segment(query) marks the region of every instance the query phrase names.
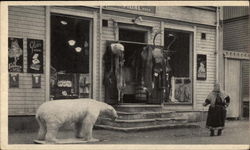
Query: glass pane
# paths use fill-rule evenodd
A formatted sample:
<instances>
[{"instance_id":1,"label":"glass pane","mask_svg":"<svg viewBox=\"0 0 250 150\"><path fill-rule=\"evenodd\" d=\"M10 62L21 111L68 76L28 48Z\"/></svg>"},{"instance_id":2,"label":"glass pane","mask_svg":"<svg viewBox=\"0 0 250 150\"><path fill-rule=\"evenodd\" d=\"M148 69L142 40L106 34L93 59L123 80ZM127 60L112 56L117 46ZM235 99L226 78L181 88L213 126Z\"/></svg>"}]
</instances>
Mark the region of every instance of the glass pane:
<instances>
[{"instance_id":1,"label":"glass pane","mask_svg":"<svg viewBox=\"0 0 250 150\"><path fill-rule=\"evenodd\" d=\"M85 97L89 97L90 86L89 61L89 43L90 21L84 19L58 15L52 14L51 17L51 94L54 99L77 98Z\"/></svg>"},{"instance_id":2,"label":"glass pane","mask_svg":"<svg viewBox=\"0 0 250 150\"><path fill-rule=\"evenodd\" d=\"M191 70L190 65L190 52L191 54L190 45L190 35L191 34L186 32L173 30L166 30L165 33L165 47L169 47L169 49L174 52L170 54L170 58L169 63L171 67L171 74L170 72L171 77L170 94L169 99L169 103L192 103L192 79L190 74ZM170 47L168 46L172 43ZM171 42L174 41L173 43Z\"/></svg>"},{"instance_id":3,"label":"glass pane","mask_svg":"<svg viewBox=\"0 0 250 150\"><path fill-rule=\"evenodd\" d=\"M172 70L173 76L178 77L189 77L189 73L190 69L189 67L190 59L190 49L190 34L188 33L177 31L166 31L165 34L165 46L169 45L172 40L173 37L168 35L174 35L176 39L170 48L174 53L172 53L170 61L170 65L172 66Z\"/></svg>"}]
</instances>

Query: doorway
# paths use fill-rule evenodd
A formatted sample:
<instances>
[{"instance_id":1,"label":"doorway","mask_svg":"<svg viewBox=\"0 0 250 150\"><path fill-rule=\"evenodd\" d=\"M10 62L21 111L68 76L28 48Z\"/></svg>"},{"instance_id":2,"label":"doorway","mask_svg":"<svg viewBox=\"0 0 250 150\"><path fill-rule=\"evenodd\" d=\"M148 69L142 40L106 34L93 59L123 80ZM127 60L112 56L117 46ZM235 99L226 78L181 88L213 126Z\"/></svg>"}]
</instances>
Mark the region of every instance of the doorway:
<instances>
[{"instance_id":1,"label":"doorway","mask_svg":"<svg viewBox=\"0 0 250 150\"><path fill-rule=\"evenodd\" d=\"M125 86L123 92L122 103L146 103L146 95L142 93L138 93L138 89L140 85L141 68L138 66L141 66L141 59L140 61L142 51L145 46L147 46L146 41L147 43L147 30L136 30L124 28L119 28L119 39L120 43L124 46L125 51L124 52L124 64L123 73L125 82Z\"/></svg>"},{"instance_id":2,"label":"doorway","mask_svg":"<svg viewBox=\"0 0 250 150\"><path fill-rule=\"evenodd\" d=\"M51 57L50 76L50 93L51 99L64 99L85 98L90 97L91 93L91 75L90 71L91 43L90 37L91 37L90 31L91 33L91 20L83 18L65 15L55 14L51 14Z\"/></svg>"}]
</instances>

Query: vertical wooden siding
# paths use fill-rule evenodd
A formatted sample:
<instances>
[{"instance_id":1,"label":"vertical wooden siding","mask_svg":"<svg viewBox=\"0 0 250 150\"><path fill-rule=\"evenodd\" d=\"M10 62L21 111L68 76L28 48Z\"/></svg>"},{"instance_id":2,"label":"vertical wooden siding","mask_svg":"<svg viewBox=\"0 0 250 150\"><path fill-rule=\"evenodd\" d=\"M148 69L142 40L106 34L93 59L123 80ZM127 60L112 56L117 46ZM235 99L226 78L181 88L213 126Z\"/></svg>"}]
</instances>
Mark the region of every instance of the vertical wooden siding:
<instances>
[{"instance_id":1,"label":"vertical wooden siding","mask_svg":"<svg viewBox=\"0 0 250 150\"><path fill-rule=\"evenodd\" d=\"M224 43L224 49L226 50L230 50L245 51L248 49L249 41L249 23L248 19L243 19L239 20L226 23L223 25L224 29L224 35L223 33Z\"/></svg>"},{"instance_id":2,"label":"vertical wooden siding","mask_svg":"<svg viewBox=\"0 0 250 150\"><path fill-rule=\"evenodd\" d=\"M32 74L27 72L27 38L39 39L43 40L44 54L44 72L45 70L45 28L45 7L24 7L20 6L16 7L11 5L9 8L9 37L15 37L23 39L24 61L23 66L24 64L24 73L19 73L19 88L9 88L8 105L9 103L9 115L32 115L35 113L36 109L39 105L45 101L45 73L41 74L41 88L32 88Z\"/></svg>"},{"instance_id":3,"label":"vertical wooden siding","mask_svg":"<svg viewBox=\"0 0 250 150\"><path fill-rule=\"evenodd\" d=\"M249 7L245 6L226 6L228 7L224 7L223 10L223 16L224 20L229 19L235 18L237 17L249 15Z\"/></svg>"},{"instance_id":4,"label":"vertical wooden siding","mask_svg":"<svg viewBox=\"0 0 250 150\"><path fill-rule=\"evenodd\" d=\"M249 60L247 61L242 61L242 89L243 87L242 92L242 99L245 101L249 101L249 83L250 83L249 81L250 77L249 79L250 66L250 62Z\"/></svg>"}]
</instances>

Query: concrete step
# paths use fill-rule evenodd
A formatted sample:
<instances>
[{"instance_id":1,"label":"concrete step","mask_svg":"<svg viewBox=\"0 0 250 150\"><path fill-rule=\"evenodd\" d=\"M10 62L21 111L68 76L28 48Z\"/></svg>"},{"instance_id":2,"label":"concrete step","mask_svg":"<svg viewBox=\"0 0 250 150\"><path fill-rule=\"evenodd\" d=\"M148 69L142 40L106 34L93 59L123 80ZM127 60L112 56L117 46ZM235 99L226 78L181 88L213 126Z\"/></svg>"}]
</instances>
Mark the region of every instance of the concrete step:
<instances>
[{"instance_id":1,"label":"concrete step","mask_svg":"<svg viewBox=\"0 0 250 150\"><path fill-rule=\"evenodd\" d=\"M107 125L115 127L121 127L126 128L135 127L152 126L158 125L171 124L176 124L187 123L187 119L179 117L177 118L161 118L143 119L139 119L127 120L117 119L114 121L108 118L100 118L97 123L98 124L103 125Z\"/></svg>"},{"instance_id":2,"label":"concrete step","mask_svg":"<svg viewBox=\"0 0 250 150\"><path fill-rule=\"evenodd\" d=\"M181 123L179 124L167 124L146 126L138 127L116 127L108 125L95 125L94 129L102 129L118 131L129 132L134 131L132 132L137 131L146 131L160 129L168 129L185 128L196 128L200 127L199 123L184 123L186 124Z\"/></svg>"},{"instance_id":3,"label":"concrete step","mask_svg":"<svg viewBox=\"0 0 250 150\"><path fill-rule=\"evenodd\" d=\"M150 111L140 112L125 112L117 111L118 117L118 119L125 120L142 119L147 119L160 118L164 118L171 117L175 116L175 112L173 111L162 111L154 112Z\"/></svg>"},{"instance_id":4,"label":"concrete step","mask_svg":"<svg viewBox=\"0 0 250 150\"><path fill-rule=\"evenodd\" d=\"M160 105L153 105L141 104L135 105L137 104L132 105L128 104L121 104L123 105L118 105L113 107L118 111L125 112L138 112L151 111L155 112L160 111L162 111L162 106Z\"/></svg>"}]
</instances>

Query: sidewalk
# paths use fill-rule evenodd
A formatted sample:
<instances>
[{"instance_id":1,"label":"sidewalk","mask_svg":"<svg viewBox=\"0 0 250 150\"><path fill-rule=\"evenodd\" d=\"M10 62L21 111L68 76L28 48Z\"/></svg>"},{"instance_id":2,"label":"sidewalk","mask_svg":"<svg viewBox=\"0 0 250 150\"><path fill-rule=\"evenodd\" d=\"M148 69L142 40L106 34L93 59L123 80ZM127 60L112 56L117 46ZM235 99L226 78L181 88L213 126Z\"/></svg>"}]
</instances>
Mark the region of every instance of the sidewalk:
<instances>
[{"instance_id":1,"label":"sidewalk","mask_svg":"<svg viewBox=\"0 0 250 150\"><path fill-rule=\"evenodd\" d=\"M209 136L209 132L205 127L204 129L205 122L202 123L203 127L201 128L196 128L174 129L164 129L148 131L129 132L129 133L122 132L97 129L93 130L93 136L104 141L91 144L249 144L250 138L249 121L226 121L226 127L224 131L222 136L218 136L212 137ZM9 144L33 144L33 140L36 139L36 132L22 131L17 132L9 134ZM58 134L58 138L72 138L74 135L72 131L62 131Z\"/></svg>"}]
</instances>

